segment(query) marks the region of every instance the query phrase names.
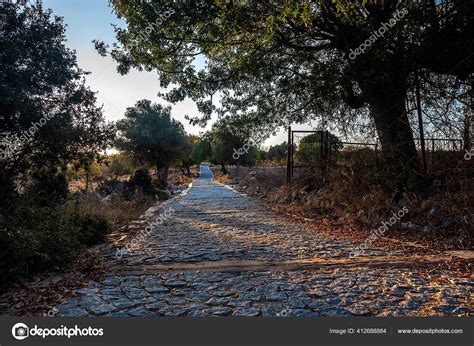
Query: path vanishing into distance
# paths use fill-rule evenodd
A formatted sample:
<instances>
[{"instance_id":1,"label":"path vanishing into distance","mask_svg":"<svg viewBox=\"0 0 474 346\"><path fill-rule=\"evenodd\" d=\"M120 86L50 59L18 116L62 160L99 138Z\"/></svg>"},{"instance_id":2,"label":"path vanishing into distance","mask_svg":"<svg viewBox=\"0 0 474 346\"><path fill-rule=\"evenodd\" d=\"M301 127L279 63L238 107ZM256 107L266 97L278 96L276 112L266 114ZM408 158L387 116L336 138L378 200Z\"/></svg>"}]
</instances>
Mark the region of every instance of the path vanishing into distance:
<instances>
[{"instance_id":1,"label":"path vanishing into distance","mask_svg":"<svg viewBox=\"0 0 474 346\"><path fill-rule=\"evenodd\" d=\"M118 257L115 251L105 254L108 269L104 279L77 290L77 295L58 307L61 316L314 316L408 316L473 314L472 297L474 290L472 280L452 277L440 272L438 280L429 279L419 274L412 264L417 261L400 251L387 252L381 249L371 249L363 256L349 257L349 252L358 245L344 240L329 239L322 234L302 230L282 217L271 212L245 196L221 184L212 182L212 174L207 166L201 166L201 176L180 196L149 209L141 219L129 227L142 230L151 224L155 225L149 235L123 241L120 245L122 249Z\"/></svg>"}]
</instances>

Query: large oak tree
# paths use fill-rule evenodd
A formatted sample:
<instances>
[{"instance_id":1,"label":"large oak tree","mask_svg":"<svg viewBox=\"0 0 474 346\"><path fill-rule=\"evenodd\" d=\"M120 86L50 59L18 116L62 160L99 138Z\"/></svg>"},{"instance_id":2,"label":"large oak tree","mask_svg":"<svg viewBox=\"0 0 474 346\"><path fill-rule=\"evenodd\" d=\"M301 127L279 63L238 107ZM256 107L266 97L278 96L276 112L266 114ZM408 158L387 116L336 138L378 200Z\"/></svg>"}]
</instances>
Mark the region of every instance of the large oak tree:
<instances>
[{"instance_id":1,"label":"large oak tree","mask_svg":"<svg viewBox=\"0 0 474 346\"><path fill-rule=\"evenodd\" d=\"M215 110L222 114L249 119L257 131L270 133L279 126L323 117L328 122L343 124L354 122L368 114L380 140L385 156L402 172L408 173L419 168L414 138L407 114L406 101L409 80L417 70L443 75L450 75L462 81L468 81L474 71L474 31L474 0L427 0L419 1L397 0L296 0L226 1L220 0L199 2L189 1L154 1L116 0L111 3L118 16L126 21L127 29L117 28L117 37L121 45L114 45L110 52L119 63L119 71L126 73L131 66L158 71L162 87L173 87L165 96L170 101L177 102L189 97L196 101L204 116L194 122L209 121L211 112ZM104 55L107 51L107 46L99 41L96 48ZM212 96L217 94L221 99L218 107L212 103ZM201 56L206 59L203 67L200 63Z\"/></svg>"}]
</instances>

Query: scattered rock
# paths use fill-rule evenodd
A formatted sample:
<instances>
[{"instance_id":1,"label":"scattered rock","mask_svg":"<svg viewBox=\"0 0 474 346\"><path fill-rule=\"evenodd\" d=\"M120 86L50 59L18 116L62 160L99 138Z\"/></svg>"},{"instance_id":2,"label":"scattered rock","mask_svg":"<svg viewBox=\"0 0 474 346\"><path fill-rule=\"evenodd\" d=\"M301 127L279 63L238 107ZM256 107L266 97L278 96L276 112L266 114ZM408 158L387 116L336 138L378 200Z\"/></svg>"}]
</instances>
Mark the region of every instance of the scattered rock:
<instances>
[{"instance_id":1,"label":"scattered rock","mask_svg":"<svg viewBox=\"0 0 474 346\"><path fill-rule=\"evenodd\" d=\"M33 284L32 286L33 288L44 287L48 286L53 285L63 280L64 277L61 275L54 275L56 276L52 276L36 284Z\"/></svg>"},{"instance_id":2,"label":"scattered rock","mask_svg":"<svg viewBox=\"0 0 474 346\"><path fill-rule=\"evenodd\" d=\"M156 193L156 198L161 201L167 200L171 198L171 193L167 190L157 190Z\"/></svg>"},{"instance_id":3,"label":"scattered rock","mask_svg":"<svg viewBox=\"0 0 474 346\"><path fill-rule=\"evenodd\" d=\"M266 294L266 300L269 301L282 301L286 299L286 294L285 294L282 292L272 292Z\"/></svg>"},{"instance_id":4,"label":"scattered rock","mask_svg":"<svg viewBox=\"0 0 474 346\"><path fill-rule=\"evenodd\" d=\"M61 312L61 316L66 317L84 317L89 316L89 314L86 310L79 308L73 308L71 309L65 310L62 314Z\"/></svg>"},{"instance_id":5,"label":"scattered rock","mask_svg":"<svg viewBox=\"0 0 474 346\"><path fill-rule=\"evenodd\" d=\"M426 225L425 227L424 225L423 231L426 233L432 233L434 230L432 226L433 225Z\"/></svg>"},{"instance_id":6,"label":"scattered rock","mask_svg":"<svg viewBox=\"0 0 474 346\"><path fill-rule=\"evenodd\" d=\"M441 215L443 211L442 208L437 205L434 205L430 211L429 214L434 215Z\"/></svg>"},{"instance_id":7,"label":"scattered rock","mask_svg":"<svg viewBox=\"0 0 474 346\"><path fill-rule=\"evenodd\" d=\"M82 200L85 196L83 192L78 190L71 194L71 198L75 200Z\"/></svg>"}]
</instances>

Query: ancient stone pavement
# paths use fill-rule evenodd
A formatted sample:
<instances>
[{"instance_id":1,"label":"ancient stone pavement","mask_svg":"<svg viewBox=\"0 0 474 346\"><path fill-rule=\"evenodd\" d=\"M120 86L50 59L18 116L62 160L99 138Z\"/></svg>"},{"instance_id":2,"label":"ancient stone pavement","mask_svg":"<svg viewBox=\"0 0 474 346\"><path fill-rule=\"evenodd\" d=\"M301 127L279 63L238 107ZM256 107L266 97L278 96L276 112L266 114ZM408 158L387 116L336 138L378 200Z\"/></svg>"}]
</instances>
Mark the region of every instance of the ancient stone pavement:
<instances>
[{"instance_id":1,"label":"ancient stone pavement","mask_svg":"<svg viewBox=\"0 0 474 346\"><path fill-rule=\"evenodd\" d=\"M62 316L276 316L385 316L464 315L473 313L471 302L474 286L470 280L451 277L433 281L419 275L401 250L388 253L381 249L370 249L365 256L350 258L349 251L358 245L326 238L322 234L305 232L242 195L221 184L212 182L212 174L207 166L201 166L201 177L193 182L192 186L180 196L152 209L138 222L131 226L142 229L149 227L147 232L143 231L120 251L106 254L109 271L104 280L77 290L77 297L65 302L57 308Z\"/></svg>"}]
</instances>

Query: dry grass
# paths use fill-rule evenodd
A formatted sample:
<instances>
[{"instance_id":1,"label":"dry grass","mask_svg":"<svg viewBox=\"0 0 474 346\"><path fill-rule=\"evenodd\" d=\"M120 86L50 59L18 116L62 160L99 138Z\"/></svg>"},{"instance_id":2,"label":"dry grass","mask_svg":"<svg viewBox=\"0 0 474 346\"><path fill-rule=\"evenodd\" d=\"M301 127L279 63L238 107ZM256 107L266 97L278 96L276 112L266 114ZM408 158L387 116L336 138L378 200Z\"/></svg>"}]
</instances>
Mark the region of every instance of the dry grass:
<instances>
[{"instance_id":1,"label":"dry grass","mask_svg":"<svg viewBox=\"0 0 474 346\"><path fill-rule=\"evenodd\" d=\"M391 182L392 176L384 176L377 167L375 158L370 150L363 149L341 153L338 166L334 166L331 174L321 174L320 169L309 169L296 171L296 176L291 185L287 186L284 182L286 173L284 168L265 168L250 170L241 177L232 175L232 179L239 179L239 189L249 195L264 198L274 210L308 220L325 220L329 223L327 228L333 233L346 234L353 238L355 232L363 239L372 229L377 228L399 210L406 206L409 211L390 231L386 238L390 238L400 246L400 242L409 242L440 250L453 249L472 249L474 245L474 199L472 163L465 161L457 161L457 166L451 169L439 168L431 174L434 184L419 192L403 192L394 190L387 182Z\"/></svg>"},{"instance_id":2,"label":"dry grass","mask_svg":"<svg viewBox=\"0 0 474 346\"><path fill-rule=\"evenodd\" d=\"M229 174L224 174L222 173L220 168L215 166L211 166L209 167L213 175L213 181L220 183L225 183L231 181L231 175Z\"/></svg>"},{"instance_id":3,"label":"dry grass","mask_svg":"<svg viewBox=\"0 0 474 346\"><path fill-rule=\"evenodd\" d=\"M118 195L113 195L109 201L105 202L97 194L91 194L83 201L81 203L85 209L90 211L91 213L101 215L107 218L111 226L111 230L115 231L128 224L132 221L136 219L141 215L151 206L156 202L154 199L139 192L137 192L132 200L128 200Z\"/></svg>"},{"instance_id":4,"label":"dry grass","mask_svg":"<svg viewBox=\"0 0 474 346\"><path fill-rule=\"evenodd\" d=\"M279 188L285 184L286 174L284 167L265 167L263 168L255 168L250 170L242 171L240 175L236 175L233 172L232 176L237 178L239 182L239 188L243 190L248 194L252 196L257 196L261 198L269 196L277 192Z\"/></svg>"}]
</instances>

